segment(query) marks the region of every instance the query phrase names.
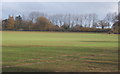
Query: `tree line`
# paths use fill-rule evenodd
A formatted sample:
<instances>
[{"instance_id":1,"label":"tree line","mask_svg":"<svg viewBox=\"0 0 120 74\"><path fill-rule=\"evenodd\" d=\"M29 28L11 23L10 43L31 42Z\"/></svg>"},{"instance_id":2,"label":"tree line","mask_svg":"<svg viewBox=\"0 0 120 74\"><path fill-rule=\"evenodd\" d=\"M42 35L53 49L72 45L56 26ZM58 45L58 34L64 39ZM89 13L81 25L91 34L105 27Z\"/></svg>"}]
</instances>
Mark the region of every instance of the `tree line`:
<instances>
[{"instance_id":1,"label":"tree line","mask_svg":"<svg viewBox=\"0 0 120 74\"><path fill-rule=\"evenodd\" d=\"M60 14L52 15L48 15L44 13L36 12L31 12L28 16L28 17L23 16L19 15L15 17L9 15L8 19L6 19L2 20L2 30L7 30L24 31L64 31L81 32L108 32L111 28L112 24L116 22L118 20L117 16L118 17L117 13L110 13L106 14L106 16L101 20L99 19L97 14L93 13L87 14L74 15L76 14Z\"/></svg>"}]
</instances>

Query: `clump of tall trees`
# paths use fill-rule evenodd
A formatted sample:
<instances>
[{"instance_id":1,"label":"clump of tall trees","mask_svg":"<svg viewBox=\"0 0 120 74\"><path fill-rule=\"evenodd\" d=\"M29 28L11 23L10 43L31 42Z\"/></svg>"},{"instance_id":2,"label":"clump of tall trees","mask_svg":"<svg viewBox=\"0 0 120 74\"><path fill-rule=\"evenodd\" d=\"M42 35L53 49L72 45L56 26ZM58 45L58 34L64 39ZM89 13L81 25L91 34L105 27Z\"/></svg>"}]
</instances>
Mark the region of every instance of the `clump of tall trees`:
<instances>
[{"instance_id":1,"label":"clump of tall trees","mask_svg":"<svg viewBox=\"0 0 120 74\"><path fill-rule=\"evenodd\" d=\"M2 30L10 30L27 31L64 31L81 32L106 32L110 31L110 27L111 28L113 23L114 23L119 19L115 18L117 17L117 14L115 13L110 13L106 14L105 18L104 18L101 20L99 20L98 15L94 13L86 14L75 15L71 14L60 14L52 15L48 15L44 13L37 12L34 12L30 13L27 17L23 16L19 16L21 15L15 17L13 16L9 16L8 19L6 19L2 20Z\"/></svg>"},{"instance_id":2,"label":"clump of tall trees","mask_svg":"<svg viewBox=\"0 0 120 74\"><path fill-rule=\"evenodd\" d=\"M119 20L117 21L113 24L111 32L114 33L120 34L120 12L117 18Z\"/></svg>"}]
</instances>

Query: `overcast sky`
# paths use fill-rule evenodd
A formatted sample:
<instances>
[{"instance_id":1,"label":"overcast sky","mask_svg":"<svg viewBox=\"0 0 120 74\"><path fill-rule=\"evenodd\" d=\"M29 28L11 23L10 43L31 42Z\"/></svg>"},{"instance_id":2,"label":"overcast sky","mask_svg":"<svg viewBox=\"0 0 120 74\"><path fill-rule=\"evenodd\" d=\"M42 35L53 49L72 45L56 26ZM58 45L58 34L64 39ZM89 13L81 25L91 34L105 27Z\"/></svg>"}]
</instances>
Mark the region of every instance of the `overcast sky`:
<instances>
[{"instance_id":1,"label":"overcast sky","mask_svg":"<svg viewBox=\"0 0 120 74\"><path fill-rule=\"evenodd\" d=\"M2 0L3 3L4 2L118 2L120 0ZM0 1L1 1L1 0L0 0Z\"/></svg>"},{"instance_id":2,"label":"overcast sky","mask_svg":"<svg viewBox=\"0 0 120 74\"><path fill-rule=\"evenodd\" d=\"M104 17L105 15L106 14L110 12L110 13L117 12L118 12L118 3L116 2L3 2L2 5L2 16L3 18L7 18L9 14L16 16L17 15L23 15L23 13L26 17L30 12L36 11L43 12L49 15L54 14L69 14L67 13L76 14L81 14L94 13L98 14L100 18Z\"/></svg>"}]
</instances>

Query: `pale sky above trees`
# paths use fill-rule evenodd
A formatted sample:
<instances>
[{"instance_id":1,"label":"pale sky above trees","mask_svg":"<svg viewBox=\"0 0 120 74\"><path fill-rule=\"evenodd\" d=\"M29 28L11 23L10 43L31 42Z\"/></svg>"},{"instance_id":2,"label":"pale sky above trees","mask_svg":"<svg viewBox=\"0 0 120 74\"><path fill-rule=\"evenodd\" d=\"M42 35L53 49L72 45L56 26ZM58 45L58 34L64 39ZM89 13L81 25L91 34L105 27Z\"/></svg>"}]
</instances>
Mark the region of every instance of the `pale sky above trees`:
<instances>
[{"instance_id":1,"label":"pale sky above trees","mask_svg":"<svg viewBox=\"0 0 120 74\"><path fill-rule=\"evenodd\" d=\"M4 2L118 2L120 0L1 0Z\"/></svg>"},{"instance_id":2,"label":"pale sky above trees","mask_svg":"<svg viewBox=\"0 0 120 74\"><path fill-rule=\"evenodd\" d=\"M49 15L54 14L70 14L68 13L73 14L81 14L94 13L98 14L100 18L102 18L108 13L118 12L118 3L116 2L3 2L2 5L2 17L4 18L8 18L9 13L10 14L15 16L18 15L23 15L27 16L30 13L34 11L41 12L45 13Z\"/></svg>"}]
</instances>

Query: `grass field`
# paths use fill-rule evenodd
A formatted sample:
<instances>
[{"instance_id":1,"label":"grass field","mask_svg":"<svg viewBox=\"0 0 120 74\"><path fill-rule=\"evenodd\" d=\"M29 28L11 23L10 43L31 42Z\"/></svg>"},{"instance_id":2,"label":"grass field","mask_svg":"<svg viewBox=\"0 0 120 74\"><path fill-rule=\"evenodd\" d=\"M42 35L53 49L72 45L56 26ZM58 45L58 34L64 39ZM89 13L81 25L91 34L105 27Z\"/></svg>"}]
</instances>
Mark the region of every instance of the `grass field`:
<instances>
[{"instance_id":1,"label":"grass field","mask_svg":"<svg viewBox=\"0 0 120 74\"><path fill-rule=\"evenodd\" d=\"M3 48L2 52L3 56L2 58L3 72L111 72L118 71L118 35L113 34L97 33L73 33L53 32L17 32L3 31L2 38L3 36L2 43Z\"/></svg>"}]
</instances>

